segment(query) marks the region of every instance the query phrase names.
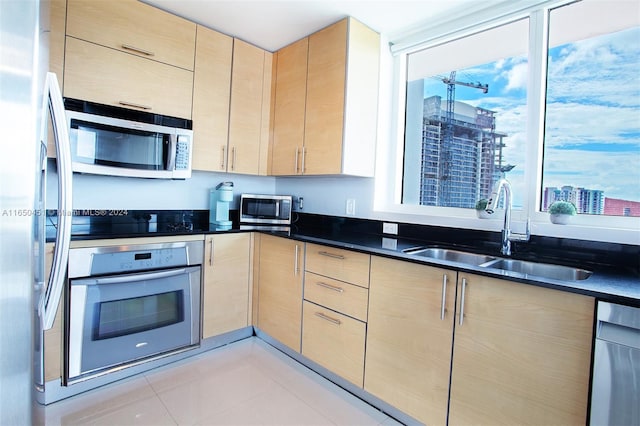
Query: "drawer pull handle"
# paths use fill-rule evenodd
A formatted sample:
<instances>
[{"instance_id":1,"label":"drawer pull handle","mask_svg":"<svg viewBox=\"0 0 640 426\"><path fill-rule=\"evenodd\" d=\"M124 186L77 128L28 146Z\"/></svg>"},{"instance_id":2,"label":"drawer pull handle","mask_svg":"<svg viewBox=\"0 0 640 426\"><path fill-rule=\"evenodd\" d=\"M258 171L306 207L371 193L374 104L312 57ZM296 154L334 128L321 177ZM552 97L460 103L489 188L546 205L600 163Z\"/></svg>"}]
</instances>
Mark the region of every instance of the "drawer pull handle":
<instances>
[{"instance_id":1,"label":"drawer pull handle","mask_svg":"<svg viewBox=\"0 0 640 426\"><path fill-rule=\"evenodd\" d=\"M331 253L324 251L319 251L318 253L321 255L337 259L344 260L345 258L345 256L337 254Z\"/></svg>"},{"instance_id":2,"label":"drawer pull handle","mask_svg":"<svg viewBox=\"0 0 640 426\"><path fill-rule=\"evenodd\" d=\"M323 282L316 282L316 285L323 287L336 292L343 293L344 291L344 289L340 287L331 285Z\"/></svg>"},{"instance_id":3,"label":"drawer pull handle","mask_svg":"<svg viewBox=\"0 0 640 426\"><path fill-rule=\"evenodd\" d=\"M119 101L118 103L123 106L126 106L144 110L151 110L152 108L151 106L147 106L145 105L139 104L123 101Z\"/></svg>"},{"instance_id":4,"label":"drawer pull handle","mask_svg":"<svg viewBox=\"0 0 640 426\"><path fill-rule=\"evenodd\" d=\"M341 321L338 319L333 318L328 316L321 312L315 312L315 315L320 318L330 322L337 325L341 325Z\"/></svg>"},{"instance_id":5,"label":"drawer pull handle","mask_svg":"<svg viewBox=\"0 0 640 426\"><path fill-rule=\"evenodd\" d=\"M125 44L122 44L122 48L127 50L135 52L140 53L146 56L154 56L154 53L150 51L138 48L137 47Z\"/></svg>"}]
</instances>

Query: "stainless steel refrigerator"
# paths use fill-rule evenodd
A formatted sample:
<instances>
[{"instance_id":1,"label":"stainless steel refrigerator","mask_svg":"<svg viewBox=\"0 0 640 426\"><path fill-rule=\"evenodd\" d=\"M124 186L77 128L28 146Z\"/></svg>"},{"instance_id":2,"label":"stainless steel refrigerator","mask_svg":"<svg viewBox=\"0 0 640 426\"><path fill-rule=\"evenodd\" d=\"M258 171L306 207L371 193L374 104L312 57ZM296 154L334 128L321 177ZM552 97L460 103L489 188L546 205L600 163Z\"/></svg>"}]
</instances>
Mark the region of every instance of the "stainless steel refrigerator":
<instances>
[{"instance_id":1,"label":"stainless steel refrigerator","mask_svg":"<svg viewBox=\"0 0 640 426\"><path fill-rule=\"evenodd\" d=\"M0 425L32 425L33 406L37 392L42 392L42 352L43 330L51 327L64 284L69 242L71 210L71 175L68 136L61 93L55 75L48 73L48 43L46 2L35 0L0 0L0 286ZM45 282L44 276L45 208L48 120L49 115L53 125L56 144L58 175L58 211L70 215L58 225L54 262L51 278Z\"/></svg>"}]
</instances>

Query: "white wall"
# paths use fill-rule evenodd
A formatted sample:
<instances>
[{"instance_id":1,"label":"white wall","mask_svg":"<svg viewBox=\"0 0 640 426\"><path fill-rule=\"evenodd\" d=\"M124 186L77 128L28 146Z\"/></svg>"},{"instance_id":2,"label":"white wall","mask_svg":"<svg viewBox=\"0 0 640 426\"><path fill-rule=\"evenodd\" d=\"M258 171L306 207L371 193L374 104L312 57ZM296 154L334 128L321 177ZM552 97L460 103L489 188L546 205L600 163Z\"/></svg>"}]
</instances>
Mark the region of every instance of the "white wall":
<instances>
[{"instance_id":1,"label":"white wall","mask_svg":"<svg viewBox=\"0 0 640 426\"><path fill-rule=\"evenodd\" d=\"M374 189L374 178L368 178L343 176L335 177L319 177L306 176L302 177L279 177L276 181L276 193L286 195L292 195L296 197L303 197L304 201L302 212L339 216L346 216L346 205L347 199L355 199L355 217L364 218L372 218ZM294 201L294 209L298 211L298 203Z\"/></svg>"},{"instance_id":2,"label":"white wall","mask_svg":"<svg viewBox=\"0 0 640 426\"><path fill-rule=\"evenodd\" d=\"M196 210L205 210L209 208L209 190L224 181L234 182L234 201L230 207L236 210L240 193L275 193L275 178L271 177L254 176L194 171L191 179L177 180L126 178L73 173L73 209L123 209L142 210L146 209L169 210L177 209ZM57 209L57 176L54 163L51 159L48 164L49 172L47 178L47 209Z\"/></svg>"}]
</instances>

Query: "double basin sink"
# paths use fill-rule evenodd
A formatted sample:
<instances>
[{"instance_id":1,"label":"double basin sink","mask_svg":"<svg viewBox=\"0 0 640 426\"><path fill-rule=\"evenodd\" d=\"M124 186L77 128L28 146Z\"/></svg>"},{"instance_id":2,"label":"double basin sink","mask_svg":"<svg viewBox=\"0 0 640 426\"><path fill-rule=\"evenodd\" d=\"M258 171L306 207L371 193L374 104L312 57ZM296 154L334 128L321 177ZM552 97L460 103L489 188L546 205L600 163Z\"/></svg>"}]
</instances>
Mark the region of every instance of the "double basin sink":
<instances>
[{"instance_id":1,"label":"double basin sink","mask_svg":"<svg viewBox=\"0 0 640 426\"><path fill-rule=\"evenodd\" d=\"M403 250L404 253L432 259L443 260L487 268L520 273L528 276L565 281L578 281L588 279L593 273L587 270L559 265L526 261L507 258L500 258L492 256L439 247L416 247Z\"/></svg>"}]
</instances>

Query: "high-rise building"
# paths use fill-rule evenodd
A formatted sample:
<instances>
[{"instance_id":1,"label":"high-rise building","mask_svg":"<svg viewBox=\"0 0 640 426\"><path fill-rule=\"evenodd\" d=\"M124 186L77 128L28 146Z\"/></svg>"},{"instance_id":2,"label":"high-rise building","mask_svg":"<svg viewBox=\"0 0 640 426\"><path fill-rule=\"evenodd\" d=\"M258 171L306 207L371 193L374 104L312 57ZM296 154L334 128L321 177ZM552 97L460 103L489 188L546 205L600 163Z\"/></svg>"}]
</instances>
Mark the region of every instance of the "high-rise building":
<instances>
[{"instance_id":1,"label":"high-rise building","mask_svg":"<svg viewBox=\"0 0 640 426\"><path fill-rule=\"evenodd\" d=\"M543 211L547 211L550 205L555 201L568 201L574 204L578 213L585 214L603 214L605 209L605 204L604 191L600 190L595 190L570 186L564 186L560 189L547 186L544 190L542 208Z\"/></svg>"},{"instance_id":2,"label":"high-rise building","mask_svg":"<svg viewBox=\"0 0 640 426\"><path fill-rule=\"evenodd\" d=\"M504 147L503 139L507 135L496 132L495 112L456 101L453 108L454 114L450 120L447 116L447 101L438 96L432 96L424 99L423 110L422 142L419 197L420 204L437 206L473 208L477 200L489 195L496 180L513 166L503 166L502 148Z\"/></svg>"}]
</instances>

